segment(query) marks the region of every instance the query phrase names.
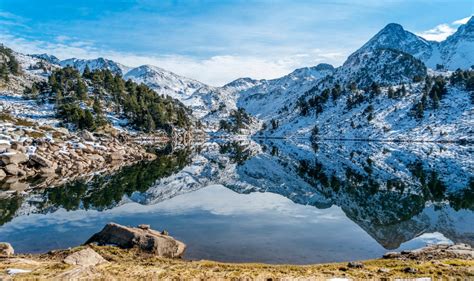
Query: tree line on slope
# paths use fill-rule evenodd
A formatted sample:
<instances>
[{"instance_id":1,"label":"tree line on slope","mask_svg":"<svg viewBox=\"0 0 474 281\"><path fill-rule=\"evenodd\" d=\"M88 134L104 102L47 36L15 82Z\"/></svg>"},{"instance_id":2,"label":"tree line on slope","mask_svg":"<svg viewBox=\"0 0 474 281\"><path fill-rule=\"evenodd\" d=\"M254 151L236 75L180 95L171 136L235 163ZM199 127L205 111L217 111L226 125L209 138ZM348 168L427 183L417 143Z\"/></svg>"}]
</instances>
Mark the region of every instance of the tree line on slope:
<instances>
[{"instance_id":1,"label":"tree line on slope","mask_svg":"<svg viewBox=\"0 0 474 281\"><path fill-rule=\"evenodd\" d=\"M12 50L0 44L0 81L7 82L9 81L9 74L16 75L20 74L21 70L19 63L16 59L14 55Z\"/></svg>"},{"instance_id":2,"label":"tree line on slope","mask_svg":"<svg viewBox=\"0 0 474 281\"><path fill-rule=\"evenodd\" d=\"M48 102L55 103L56 114L66 123L71 124L74 128L94 130L110 122L105 118L106 113L115 114L120 117L127 118L129 124L138 130L148 132L160 129L170 132L172 127L187 128L191 125L190 110L178 101L166 96L160 95L144 84L138 84L130 80L125 81L120 75L113 74L109 69L99 69L91 71L87 66L82 74L71 66L60 69L54 70L47 81L34 83L31 88L27 88L24 93L25 97L35 99L41 102Z\"/></svg>"},{"instance_id":3,"label":"tree line on slope","mask_svg":"<svg viewBox=\"0 0 474 281\"><path fill-rule=\"evenodd\" d=\"M364 102L371 102L373 98L382 94L381 86L374 81L370 86L362 89L358 88L356 83L350 83L344 87L337 83L331 87L321 89L319 84L304 93L297 102L297 107L301 116L307 116L313 113L317 116L323 112L328 101L332 100L334 106L342 95L347 96L346 101L345 110L351 110ZM434 110L440 108L440 102L446 95L448 91L447 85L457 87L467 92L470 96L471 102L474 102L474 70L462 70L458 69L448 77L440 76L426 76L425 79L418 79L413 83L423 83L420 99L414 103L411 113L416 119L422 119L425 111L429 109ZM389 86L386 90L386 97L390 99L400 99L408 95L412 87L411 83L407 86L403 84L398 87ZM368 122L372 119L369 115ZM366 111L370 116L370 112Z\"/></svg>"}]
</instances>

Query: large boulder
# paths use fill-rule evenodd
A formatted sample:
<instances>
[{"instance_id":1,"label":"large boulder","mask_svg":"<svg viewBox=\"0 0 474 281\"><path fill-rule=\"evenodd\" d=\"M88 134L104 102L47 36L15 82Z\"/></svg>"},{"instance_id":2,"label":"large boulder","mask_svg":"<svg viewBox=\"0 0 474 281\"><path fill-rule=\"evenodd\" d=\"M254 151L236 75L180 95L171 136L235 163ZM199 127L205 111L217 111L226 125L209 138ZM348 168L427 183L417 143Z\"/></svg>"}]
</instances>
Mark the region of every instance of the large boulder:
<instances>
[{"instance_id":1,"label":"large boulder","mask_svg":"<svg viewBox=\"0 0 474 281\"><path fill-rule=\"evenodd\" d=\"M97 243L100 245L109 245L111 244L116 245L122 248L130 248L137 247L146 252L151 253L160 257L173 258L180 258L184 253L186 245L170 236L166 235L154 230L145 227L139 228L128 227L114 223L109 223L100 231L87 240L86 244Z\"/></svg>"},{"instance_id":2,"label":"large boulder","mask_svg":"<svg viewBox=\"0 0 474 281\"><path fill-rule=\"evenodd\" d=\"M0 256L10 256L14 254L14 249L11 245L10 243L2 242L0 242Z\"/></svg>"}]
</instances>

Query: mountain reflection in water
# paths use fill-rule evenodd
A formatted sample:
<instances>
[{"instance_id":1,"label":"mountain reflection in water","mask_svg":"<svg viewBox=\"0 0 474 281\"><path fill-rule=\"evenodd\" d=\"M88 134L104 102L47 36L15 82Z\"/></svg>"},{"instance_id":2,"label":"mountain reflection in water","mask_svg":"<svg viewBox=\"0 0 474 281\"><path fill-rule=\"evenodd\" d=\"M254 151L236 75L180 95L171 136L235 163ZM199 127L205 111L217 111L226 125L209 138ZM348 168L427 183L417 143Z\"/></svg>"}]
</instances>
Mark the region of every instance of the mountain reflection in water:
<instances>
[{"instance_id":1,"label":"mountain reflection in water","mask_svg":"<svg viewBox=\"0 0 474 281\"><path fill-rule=\"evenodd\" d=\"M463 242L474 246L474 186L473 175L474 165L470 147L447 144L340 142L314 144L279 140L254 142L249 140L229 142L218 141L162 152L157 160L123 168L113 175L98 176L69 183L62 186L20 194L4 191L0 195L0 237L9 242L20 252L40 252L59 247L73 246L81 243L111 220L131 225L147 223L158 229L167 228L172 234L189 245L187 258L202 258L229 261L248 261L298 263L324 262L377 257L388 249L420 247L427 242Z\"/></svg>"}]
</instances>

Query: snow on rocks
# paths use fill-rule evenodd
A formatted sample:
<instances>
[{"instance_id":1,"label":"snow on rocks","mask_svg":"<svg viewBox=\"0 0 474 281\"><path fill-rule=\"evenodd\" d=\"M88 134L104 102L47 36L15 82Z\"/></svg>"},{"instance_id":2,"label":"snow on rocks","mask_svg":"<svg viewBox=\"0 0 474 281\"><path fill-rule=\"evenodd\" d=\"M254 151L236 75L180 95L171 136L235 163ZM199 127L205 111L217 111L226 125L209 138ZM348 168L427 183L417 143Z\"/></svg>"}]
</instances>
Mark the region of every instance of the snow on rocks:
<instances>
[{"instance_id":1,"label":"snow on rocks","mask_svg":"<svg viewBox=\"0 0 474 281\"><path fill-rule=\"evenodd\" d=\"M39 126L35 123L16 118L9 115L3 115L10 123L0 123L0 179L8 178L1 184L6 186L11 190L24 190L29 186L20 184L29 177L38 176L49 179L41 183L48 185L55 181L72 178L104 169L111 169L116 166L120 166L144 159L154 159L155 156L147 152L141 145L122 133L115 137L102 135L98 136L86 131L75 133L71 133L48 126ZM20 139L23 141L11 141L15 139ZM45 136L50 134L50 138Z\"/></svg>"}]
</instances>

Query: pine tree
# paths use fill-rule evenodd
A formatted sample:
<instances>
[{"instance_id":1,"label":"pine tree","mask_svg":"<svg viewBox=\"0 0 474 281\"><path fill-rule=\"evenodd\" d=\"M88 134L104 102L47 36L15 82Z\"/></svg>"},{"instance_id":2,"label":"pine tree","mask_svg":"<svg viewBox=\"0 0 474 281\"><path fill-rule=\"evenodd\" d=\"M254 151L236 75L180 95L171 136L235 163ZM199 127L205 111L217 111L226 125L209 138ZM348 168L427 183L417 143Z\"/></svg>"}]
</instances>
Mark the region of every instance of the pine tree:
<instances>
[{"instance_id":1,"label":"pine tree","mask_svg":"<svg viewBox=\"0 0 474 281\"><path fill-rule=\"evenodd\" d=\"M1 63L0 66L0 75L1 79L5 81L6 82L10 81L9 80L9 71L7 65L3 63Z\"/></svg>"},{"instance_id":2,"label":"pine tree","mask_svg":"<svg viewBox=\"0 0 474 281\"><path fill-rule=\"evenodd\" d=\"M86 109L84 112L84 116L82 122L83 120L82 124L80 124L81 129L86 129L93 130L95 126L94 122L94 118L91 112L90 111Z\"/></svg>"},{"instance_id":3,"label":"pine tree","mask_svg":"<svg viewBox=\"0 0 474 281\"><path fill-rule=\"evenodd\" d=\"M8 66L11 73L15 75L18 75L20 72L20 67L18 62L14 56L12 55L10 56L9 57Z\"/></svg>"},{"instance_id":4,"label":"pine tree","mask_svg":"<svg viewBox=\"0 0 474 281\"><path fill-rule=\"evenodd\" d=\"M437 109L439 106L439 100L438 96L436 92L433 92L432 96L431 96L433 108Z\"/></svg>"},{"instance_id":5,"label":"pine tree","mask_svg":"<svg viewBox=\"0 0 474 281\"><path fill-rule=\"evenodd\" d=\"M381 92L379 85L375 82L374 81L371 85L371 92L375 94L375 95L379 95Z\"/></svg>"},{"instance_id":6,"label":"pine tree","mask_svg":"<svg viewBox=\"0 0 474 281\"><path fill-rule=\"evenodd\" d=\"M91 76L91 72L89 67L86 63L86 65L83 72L82 76L87 79L91 79L92 78Z\"/></svg>"},{"instance_id":7,"label":"pine tree","mask_svg":"<svg viewBox=\"0 0 474 281\"><path fill-rule=\"evenodd\" d=\"M389 87L388 90L388 98L394 98L395 96L395 95L394 91L392 87Z\"/></svg>"},{"instance_id":8,"label":"pine tree","mask_svg":"<svg viewBox=\"0 0 474 281\"><path fill-rule=\"evenodd\" d=\"M156 127L155 124L155 123L150 113L149 112L145 115L143 124L145 131L150 132L154 131Z\"/></svg>"},{"instance_id":9,"label":"pine tree","mask_svg":"<svg viewBox=\"0 0 474 281\"><path fill-rule=\"evenodd\" d=\"M102 115L103 113L100 101L98 97L95 97L94 99L93 106L93 110L96 115Z\"/></svg>"},{"instance_id":10,"label":"pine tree","mask_svg":"<svg viewBox=\"0 0 474 281\"><path fill-rule=\"evenodd\" d=\"M57 90L56 94L55 103L56 103L56 107L57 107L62 103L63 99L63 95L61 90Z\"/></svg>"},{"instance_id":11,"label":"pine tree","mask_svg":"<svg viewBox=\"0 0 474 281\"><path fill-rule=\"evenodd\" d=\"M87 98L87 88L84 82L80 80L78 80L74 89L76 94L77 98L81 100L86 100Z\"/></svg>"},{"instance_id":12,"label":"pine tree","mask_svg":"<svg viewBox=\"0 0 474 281\"><path fill-rule=\"evenodd\" d=\"M419 102L418 102L416 106L415 117L418 119L422 119L424 115L424 109L423 102L421 101Z\"/></svg>"}]
</instances>

